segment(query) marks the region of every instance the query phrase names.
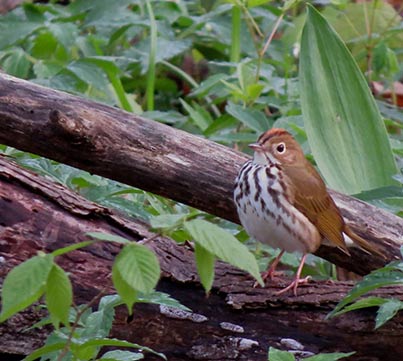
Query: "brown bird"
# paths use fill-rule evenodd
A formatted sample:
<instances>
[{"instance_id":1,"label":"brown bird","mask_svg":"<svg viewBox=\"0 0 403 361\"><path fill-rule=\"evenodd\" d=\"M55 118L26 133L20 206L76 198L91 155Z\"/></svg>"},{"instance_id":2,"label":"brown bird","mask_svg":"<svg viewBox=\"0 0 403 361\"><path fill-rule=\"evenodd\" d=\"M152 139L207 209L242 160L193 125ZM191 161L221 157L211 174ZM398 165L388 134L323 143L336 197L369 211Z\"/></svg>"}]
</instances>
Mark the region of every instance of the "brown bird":
<instances>
[{"instance_id":1,"label":"brown bird","mask_svg":"<svg viewBox=\"0 0 403 361\"><path fill-rule=\"evenodd\" d=\"M296 296L298 284L307 282L306 278L301 279L301 273L307 254L315 252L323 242L340 248L346 255L350 255L345 240L356 243L360 247L369 252L382 255L365 240L353 232L349 226L345 223L338 208L328 192L325 184L318 172L305 157L300 146L290 133L283 129L274 128L260 135L258 142L250 145L254 152L254 158L244 164L239 173L235 183L234 198L240 220L247 233L258 241L279 249L280 253L272 263L267 272L263 275L264 279L273 277L277 265L284 252L299 252L303 255L294 280L290 285L276 293L280 294L292 289Z\"/></svg>"}]
</instances>

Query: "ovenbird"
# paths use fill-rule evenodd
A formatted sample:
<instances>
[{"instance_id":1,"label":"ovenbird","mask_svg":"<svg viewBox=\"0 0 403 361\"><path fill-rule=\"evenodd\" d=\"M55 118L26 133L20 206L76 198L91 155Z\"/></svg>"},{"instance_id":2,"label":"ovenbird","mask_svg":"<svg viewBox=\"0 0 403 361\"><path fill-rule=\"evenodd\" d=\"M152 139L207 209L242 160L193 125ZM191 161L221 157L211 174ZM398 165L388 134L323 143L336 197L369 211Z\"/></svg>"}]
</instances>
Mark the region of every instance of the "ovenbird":
<instances>
[{"instance_id":1,"label":"ovenbird","mask_svg":"<svg viewBox=\"0 0 403 361\"><path fill-rule=\"evenodd\" d=\"M282 250L264 275L264 279L273 277L275 269L284 252L299 252L303 255L294 280L290 285L276 294L280 294L292 289L296 296L298 285L307 281L307 279L301 279L301 273L307 254L315 252L323 242L337 247L349 256L345 239L352 241L368 252L381 254L365 240L353 232L349 226L345 223L337 206L327 191L325 184L318 172L305 157L300 146L290 133L283 129L274 128L260 135L258 142L250 145L254 152L253 160L246 162L241 169L235 181L234 198L240 220L247 233L258 241Z\"/></svg>"}]
</instances>

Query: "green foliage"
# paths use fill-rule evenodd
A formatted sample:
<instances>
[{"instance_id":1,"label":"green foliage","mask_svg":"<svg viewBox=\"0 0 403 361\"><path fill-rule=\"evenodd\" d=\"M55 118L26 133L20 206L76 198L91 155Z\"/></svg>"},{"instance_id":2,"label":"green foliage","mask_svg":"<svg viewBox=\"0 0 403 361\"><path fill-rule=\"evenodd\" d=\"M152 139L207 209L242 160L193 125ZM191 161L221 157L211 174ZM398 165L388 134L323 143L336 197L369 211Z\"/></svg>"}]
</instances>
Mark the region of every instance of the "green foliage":
<instances>
[{"instance_id":1,"label":"green foliage","mask_svg":"<svg viewBox=\"0 0 403 361\"><path fill-rule=\"evenodd\" d=\"M325 353L312 356L302 359L309 361L335 361L351 356L356 352L351 352L349 353ZM284 351L279 350L270 346L268 356L268 361L295 361L296 359L294 355L290 352Z\"/></svg>"},{"instance_id":2,"label":"green foliage","mask_svg":"<svg viewBox=\"0 0 403 361\"><path fill-rule=\"evenodd\" d=\"M386 299L379 297L370 297L359 299L360 297L369 292L385 286L396 285L403 285L403 261L395 261L384 267L372 272L357 283L345 297L338 304L332 312L328 316L329 318L337 316L354 310L371 307L378 307L375 327L376 329L382 326L396 314L399 310L403 309L403 302L396 299ZM403 248L402 246L401 251L403 258Z\"/></svg>"},{"instance_id":3,"label":"green foliage","mask_svg":"<svg viewBox=\"0 0 403 361\"><path fill-rule=\"evenodd\" d=\"M152 291L158 282L160 275L160 269L158 260L153 252L143 245L133 243L125 246L116 258L114 264L112 272L112 277L114 285L119 294L127 305L130 315L132 306L136 299L136 292L148 293Z\"/></svg>"},{"instance_id":4,"label":"green foliage","mask_svg":"<svg viewBox=\"0 0 403 361\"><path fill-rule=\"evenodd\" d=\"M239 242L234 236L212 223L200 219L196 219L191 221L186 222L184 226L196 243L200 245L204 250L210 253L206 258L203 265L204 272L209 274L210 276L212 271L207 271L206 266L211 268L215 265L212 259L213 255L239 268L248 272L263 286L263 282L255 258L244 245ZM197 264L200 270L200 258Z\"/></svg>"},{"instance_id":5,"label":"green foliage","mask_svg":"<svg viewBox=\"0 0 403 361\"><path fill-rule=\"evenodd\" d=\"M394 184L392 176L398 172L396 167L384 124L381 118L379 111L362 74L342 41L315 9L309 8L306 24L302 35L300 65L301 93L301 104L304 116L304 124L313 153L322 173L330 186L340 191L350 194Z\"/></svg>"},{"instance_id":6,"label":"green foliage","mask_svg":"<svg viewBox=\"0 0 403 361\"><path fill-rule=\"evenodd\" d=\"M53 268L53 257L50 255L40 254L31 258L12 269L5 279L2 288L2 310L0 316L0 322L2 322L18 312L24 309L39 299L45 293L48 278Z\"/></svg>"},{"instance_id":7,"label":"green foliage","mask_svg":"<svg viewBox=\"0 0 403 361\"><path fill-rule=\"evenodd\" d=\"M57 265L53 265L48 277L46 285L46 300L47 308L50 314L53 323L56 328L59 326L59 322L68 325L69 311L72 301L73 294L70 280L64 270Z\"/></svg>"},{"instance_id":8,"label":"green foliage","mask_svg":"<svg viewBox=\"0 0 403 361\"><path fill-rule=\"evenodd\" d=\"M34 360L42 356L49 360L59 360L61 354L65 354L68 360L70 354L80 360L90 360L94 359L103 346L114 346L141 349L141 353L128 351L123 353L111 354L107 357L118 357L117 360L129 357L133 359L142 359L144 351L153 353L165 359L165 356L145 347L124 341L108 338L114 316L114 308L122 304L127 304L130 313L134 301L152 303L188 310L185 306L163 293L153 291L159 276L159 264L154 254L143 245L132 243L119 237L92 233L91 236L100 240L126 243L121 252L117 257L114 264L112 277L120 296L106 296L101 299L97 311L91 312L89 305L71 308L72 302L72 287L69 279L64 270L54 263L54 255L48 255L40 254L24 262L10 271L4 281L2 292L2 305L1 322L35 302L44 294L49 315L49 319L38 323L37 328L52 322L56 329L49 337L45 345L32 353L25 360ZM74 247L69 247L53 252L59 255L93 243L94 242L82 242ZM63 323L65 327L59 328L59 323Z\"/></svg>"},{"instance_id":9,"label":"green foliage","mask_svg":"<svg viewBox=\"0 0 403 361\"><path fill-rule=\"evenodd\" d=\"M66 5L26 3L0 18L0 68L9 74L121 108L238 149L248 151L247 144L256 141L259 134L272 126L284 127L295 135L309 159L316 162L329 184L403 216L402 176L395 166L391 151L399 164L403 164L403 113L380 97L377 103L387 127L387 133L363 78L344 45L317 13L311 8L301 45L300 85L298 77L298 56L300 35L305 18L305 9L293 0L280 4L262 0L217 2L192 0L184 2L157 0L137 1L77 0ZM51 323L56 329L45 346L27 359L44 356L55 361L61 352L67 352L68 358L95 359L102 346L115 342L124 347L137 347L108 339L115 305L124 304L131 310L134 302L148 302L184 307L170 297L153 290L159 276L159 266L155 255L145 247L114 235L90 233L92 240L73 245L46 255L40 254L16 267L5 279L2 295L1 322L44 296L50 315L42 324ZM217 258L228 262L250 273L261 282L257 264L263 269L274 252L265 245L255 246L237 226L164 198L45 159L0 145L0 151L12 157L24 166L78 191L89 199L147 221L158 232L169 236L178 242L193 240L197 267L204 288L209 291L214 281L214 263ZM359 3L333 1L322 5L322 13L346 43L362 71L372 80L382 81L386 88L401 77L402 45L401 18L389 4L377 1ZM71 286L67 274L55 263L56 257L99 241L120 243L123 247L113 266L112 277L119 296L102 299L96 312L84 307L71 308ZM334 312L370 306L378 306L377 328L401 308L400 301L371 298L351 304L366 289L394 281L385 276L377 281L371 279ZM332 276L332 266L310 255L304 271L321 278ZM101 360L143 359L143 354L136 350L107 352ZM294 269L300 260L294 255L284 255L283 262ZM281 354L271 349L271 357L275 360ZM330 355L325 355L325 360L338 359ZM304 111L305 124L301 115L301 106ZM259 257L257 263L250 251Z\"/></svg>"}]
</instances>

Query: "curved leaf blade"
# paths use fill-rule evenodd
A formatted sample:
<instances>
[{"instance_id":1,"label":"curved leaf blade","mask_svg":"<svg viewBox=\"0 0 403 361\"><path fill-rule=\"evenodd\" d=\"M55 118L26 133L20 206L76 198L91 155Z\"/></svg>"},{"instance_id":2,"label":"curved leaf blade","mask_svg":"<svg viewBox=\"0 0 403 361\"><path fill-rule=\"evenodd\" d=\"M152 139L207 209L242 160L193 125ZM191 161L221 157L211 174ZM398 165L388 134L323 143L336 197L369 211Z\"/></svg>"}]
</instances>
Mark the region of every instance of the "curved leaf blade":
<instances>
[{"instance_id":1,"label":"curved leaf blade","mask_svg":"<svg viewBox=\"0 0 403 361\"><path fill-rule=\"evenodd\" d=\"M0 322L4 321L16 313L24 309L40 298L44 292L49 274L53 265L53 256L49 255L38 255L27 260L11 270L6 277L3 284L1 297L2 301L2 310L0 316Z\"/></svg>"},{"instance_id":2,"label":"curved leaf blade","mask_svg":"<svg viewBox=\"0 0 403 361\"><path fill-rule=\"evenodd\" d=\"M249 251L247 247L241 243L231 234L214 224L200 219L195 219L184 223L185 228L197 243L207 251L213 255L249 273L263 286L263 283L255 257Z\"/></svg>"},{"instance_id":3,"label":"curved leaf blade","mask_svg":"<svg viewBox=\"0 0 403 361\"><path fill-rule=\"evenodd\" d=\"M309 6L301 41L300 74L301 103L305 126L312 152L325 179L332 188L350 194L394 184L392 177L397 171L384 123L364 77L350 53L343 42L318 11Z\"/></svg>"}]
</instances>

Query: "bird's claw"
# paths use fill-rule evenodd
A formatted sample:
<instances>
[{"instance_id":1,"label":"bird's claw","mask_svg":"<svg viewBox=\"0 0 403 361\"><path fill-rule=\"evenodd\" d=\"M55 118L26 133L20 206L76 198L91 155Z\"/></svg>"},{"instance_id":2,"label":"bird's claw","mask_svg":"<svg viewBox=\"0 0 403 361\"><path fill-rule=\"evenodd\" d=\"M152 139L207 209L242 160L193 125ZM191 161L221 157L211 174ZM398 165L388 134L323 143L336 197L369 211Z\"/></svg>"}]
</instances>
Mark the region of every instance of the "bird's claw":
<instances>
[{"instance_id":1,"label":"bird's claw","mask_svg":"<svg viewBox=\"0 0 403 361\"><path fill-rule=\"evenodd\" d=\"M291 289L293 289L293 292L296 297L297 295L297 289L299 285L303 284L307 284L311 278L311 276L306 276L308 277L300 278L295 278L288 286L281 290L276 292L275 293L276 296L283 294Z\"/></svg>"}]
</instances>

